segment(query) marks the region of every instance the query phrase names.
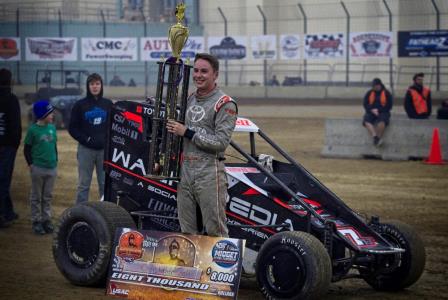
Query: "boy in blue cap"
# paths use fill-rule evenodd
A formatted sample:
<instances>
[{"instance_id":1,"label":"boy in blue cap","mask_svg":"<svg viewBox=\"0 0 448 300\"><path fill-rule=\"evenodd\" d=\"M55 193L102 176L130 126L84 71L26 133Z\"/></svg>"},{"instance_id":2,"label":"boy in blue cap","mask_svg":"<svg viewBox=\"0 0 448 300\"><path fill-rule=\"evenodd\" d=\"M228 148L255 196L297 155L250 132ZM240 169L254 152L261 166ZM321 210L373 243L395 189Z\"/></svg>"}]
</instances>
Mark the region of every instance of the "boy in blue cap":
<instances>
[{"instance_id":1,"label":"boy in blue cap","mask_svg":"<svg viewBox=\"0 0 448 300\"><path fill-rule=\"evenodd\" d=\"M47 101L43 100L35 103L33 107L33 111L37 120L35 124L31 125L28 129L25 140L24 154L30 169L32 183L32 187L30 197L32 226L33 232L40 235L47 233L52 233L54 229L51 219L51 203L54 184L57 173L57 163L58 159L57 150L57 140L56 129L53 123L53 106Z\"/></svg>"}]
</instances>

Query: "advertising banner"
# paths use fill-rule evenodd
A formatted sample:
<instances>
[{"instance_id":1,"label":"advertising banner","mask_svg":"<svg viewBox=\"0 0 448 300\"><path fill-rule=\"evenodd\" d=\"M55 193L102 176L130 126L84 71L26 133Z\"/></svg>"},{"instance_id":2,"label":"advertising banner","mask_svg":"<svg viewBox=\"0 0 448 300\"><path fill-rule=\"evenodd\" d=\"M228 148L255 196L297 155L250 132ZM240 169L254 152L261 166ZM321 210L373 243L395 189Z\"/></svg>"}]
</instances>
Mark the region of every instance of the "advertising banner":
<instances>
[{"instance_id":1,"label":"advertising banner","mask_svg":"<svg viewBox=\"0 0 448 300\"><path fill-rule=\"evenodd\" d=\"M107 283L107 294L124 298L135 299L237 299L242 266L242 252L244 245L243 240L229 238L192 235L184 235L179 233L119 228L115 234L114 250Z\"/></svg>"},{"instance_id":2,"label":"advertising banner","mask_svg":"<svg viewBox=\"0 0 448 300\"><path fill-rule=\"evenodd\" d=\"M335 33L331 34L307 34L305 38L305 58L309 59L342 58L343 58L345 54L345 38L343 33Z\"/></svg>"},{"instance_id":3,"label":"advertising banner","mask_svg":"<svg viewBox=\"0 0 448 300\"><path fill-rule=\"evenodd\" d=\"M230 36L228 37L208 37L208 43L209 53L213 55L219 59L235 60L239 60L247 58L247 46L248 42L245 36Z\"/></svg>"},{"instance_id":4,"label":"advertising banner","mask_svg":"<svg viewBox=\"0 0 448 300\"><path fill-rule=\"evenodd\" d=\"M280 59L284 60L289 59L299 59L300 57L300 35L294 34L284 34L280 36Z\"/></svg>"},{"instance_id":5,"label":"advertising banner","mask_svg":"<svg viewBox=\"0 0 448 300\"><path fill-rule=\"evenodd\" d=\"M0 37L0 61L19 61L20 59L21 54L20 49L20 38L10 37Z\"/></svg>"},{"instance_id":6,"label":"advertising banner","mask_svg":"<svg viewBox=\"0 0 448 300\"><path fill-rule=\"evenodd\" d=\"M168 58L172 56L171 48L167 37L152 37L148 38L140 38L140 45L141 61L159 61L163 58ZM189 37L181 53L181 58L186 59L188 58L192 61L197 53L201 53L205 51L204 38L200 36L193 36Z\"/></svg>"},{"instance_id":7,"label":"advertising banner","mask_svg":"<svg viewBox=\"0 0 448 300\"><path fill-rule=\"evenodd\" d=\"M277 59L277 44L276 35L262 35L260 36L251 36L250 41L251 39L251 50L252 58L256 60L261 59Z\"/></svg>"},{"instance_id":8,"label":"advertising banner","mask_svg":"<svg viewBox=\"0 0 448 300\"><path fill-rule=\"evenodd\" d=\"M82 50L82 61L137 61L137 38L81 38Z\"/></svg>"},{"instance_id":9,"label":"advertising banner","mask_svg":"<svg viewBox=\"0 0 448 300\"><path fill-rule=\"evenodd\" d=\"M391 57L392 41L392 32L360 32L356 33L350 33L350 56L355 58L362 57Z\"/></svg>"},{"instance_id":10,"label":"advertising banner","mask_svg":"<svg viewBox=\"0 0 448 300\"><path fill-rule=\"evenodd\" d=\"M26 38L25 41L25 56L27 61L77 61L77 38L66 38L48 37L50 38L42 37L35 37L31 38Z\"/></svg>"},{"instance_id":11,"label":"advertising banner","mask_svg":"<svg viewBox=\"0 0 448 300\"><path fill-rule=\"evenodd\" d=\"M398 57L427 57L448 56L448 30L440 30L438 31L398 31Z\"/></svg>"}]
</instances>

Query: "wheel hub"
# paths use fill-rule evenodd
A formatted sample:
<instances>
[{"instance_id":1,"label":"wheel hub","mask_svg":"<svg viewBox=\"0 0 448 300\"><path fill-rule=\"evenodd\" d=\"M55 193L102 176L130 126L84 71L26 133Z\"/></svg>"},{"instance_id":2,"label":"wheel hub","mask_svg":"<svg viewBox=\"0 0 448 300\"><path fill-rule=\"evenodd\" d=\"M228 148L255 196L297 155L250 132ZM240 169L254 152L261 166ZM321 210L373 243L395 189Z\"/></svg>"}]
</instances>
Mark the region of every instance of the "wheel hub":
<instances>
[{"instance_id":1,"label":"wheel hub","mask_svg":"<svg viewBox=\"0 0 448 300\"><path fill-rule=\"evenodd\" d=\"M73 263L84 268L87 268L93 264L97 257L99 252L99 242L96 233L92 227L88 223L84 222L76 222L72 227L67 237L67 250L70 258Z\"/></svg>"}]
</instances>

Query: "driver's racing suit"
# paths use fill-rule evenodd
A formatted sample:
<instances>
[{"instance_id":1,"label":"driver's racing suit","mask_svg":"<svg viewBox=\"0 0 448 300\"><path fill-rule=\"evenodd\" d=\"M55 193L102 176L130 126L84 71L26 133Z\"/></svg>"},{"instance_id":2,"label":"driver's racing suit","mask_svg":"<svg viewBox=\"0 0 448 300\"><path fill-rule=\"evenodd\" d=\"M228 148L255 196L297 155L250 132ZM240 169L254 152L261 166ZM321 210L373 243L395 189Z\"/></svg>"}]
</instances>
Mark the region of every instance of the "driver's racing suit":
<instances>
[{"instance_id":1,"label":"driver's racing suit","mask_svg":"<svg viewBox=\"0 0 448 300\"><path fill-rule=\"evenodd\" d=\"M178 213L182 232L194 234L198 234L198 228L196 214L196 204L199 205L207 234L211 236L228 236L225 211L227 190L227 180L224 167L224 153L230 141L237 119L237 106L234 100L222 92L219 88L215 88L211 93L203 97L193 94L188 101L185 120L187 129L184 135L183 154L183 160L181 172L181 179L178 190Z\"/></svg>"}]
</instances>

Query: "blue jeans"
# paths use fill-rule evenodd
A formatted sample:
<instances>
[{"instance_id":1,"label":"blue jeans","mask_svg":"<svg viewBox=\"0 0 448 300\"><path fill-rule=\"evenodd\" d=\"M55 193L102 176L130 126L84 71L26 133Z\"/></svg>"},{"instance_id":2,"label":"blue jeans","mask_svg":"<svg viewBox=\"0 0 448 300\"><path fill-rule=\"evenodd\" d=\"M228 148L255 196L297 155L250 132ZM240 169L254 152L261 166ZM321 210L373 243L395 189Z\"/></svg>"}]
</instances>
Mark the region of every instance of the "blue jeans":
<instances>
[{"instance_id":1,"label":"blue jeans","mask_svg":"<svg viewBox=\"0 0 448 300\"><path fill-rule=\"evenodd\" d=\"M99 190L99 195L100 199L104 194L104 190L105 174L103 168L104 154L104 150L97 150L88 148L78 143L77 157L78 163L78 181L77 198L76 203L88 202L90 186L92 178L93 170L95 167L96 172Z\"/></svg>"},{"instance_id":2,"label":"blue jeans","mask_svg":"<svg viewBox=\"0 0 448 300\"><path fill-rule=\"evenodd\" d=\"M17 150L17 148L12 146L0 146L0 217L7 221L11 221L15 218L15 214L10 194L10 189L12 177Z\"/></svg>"}]
</instances>

